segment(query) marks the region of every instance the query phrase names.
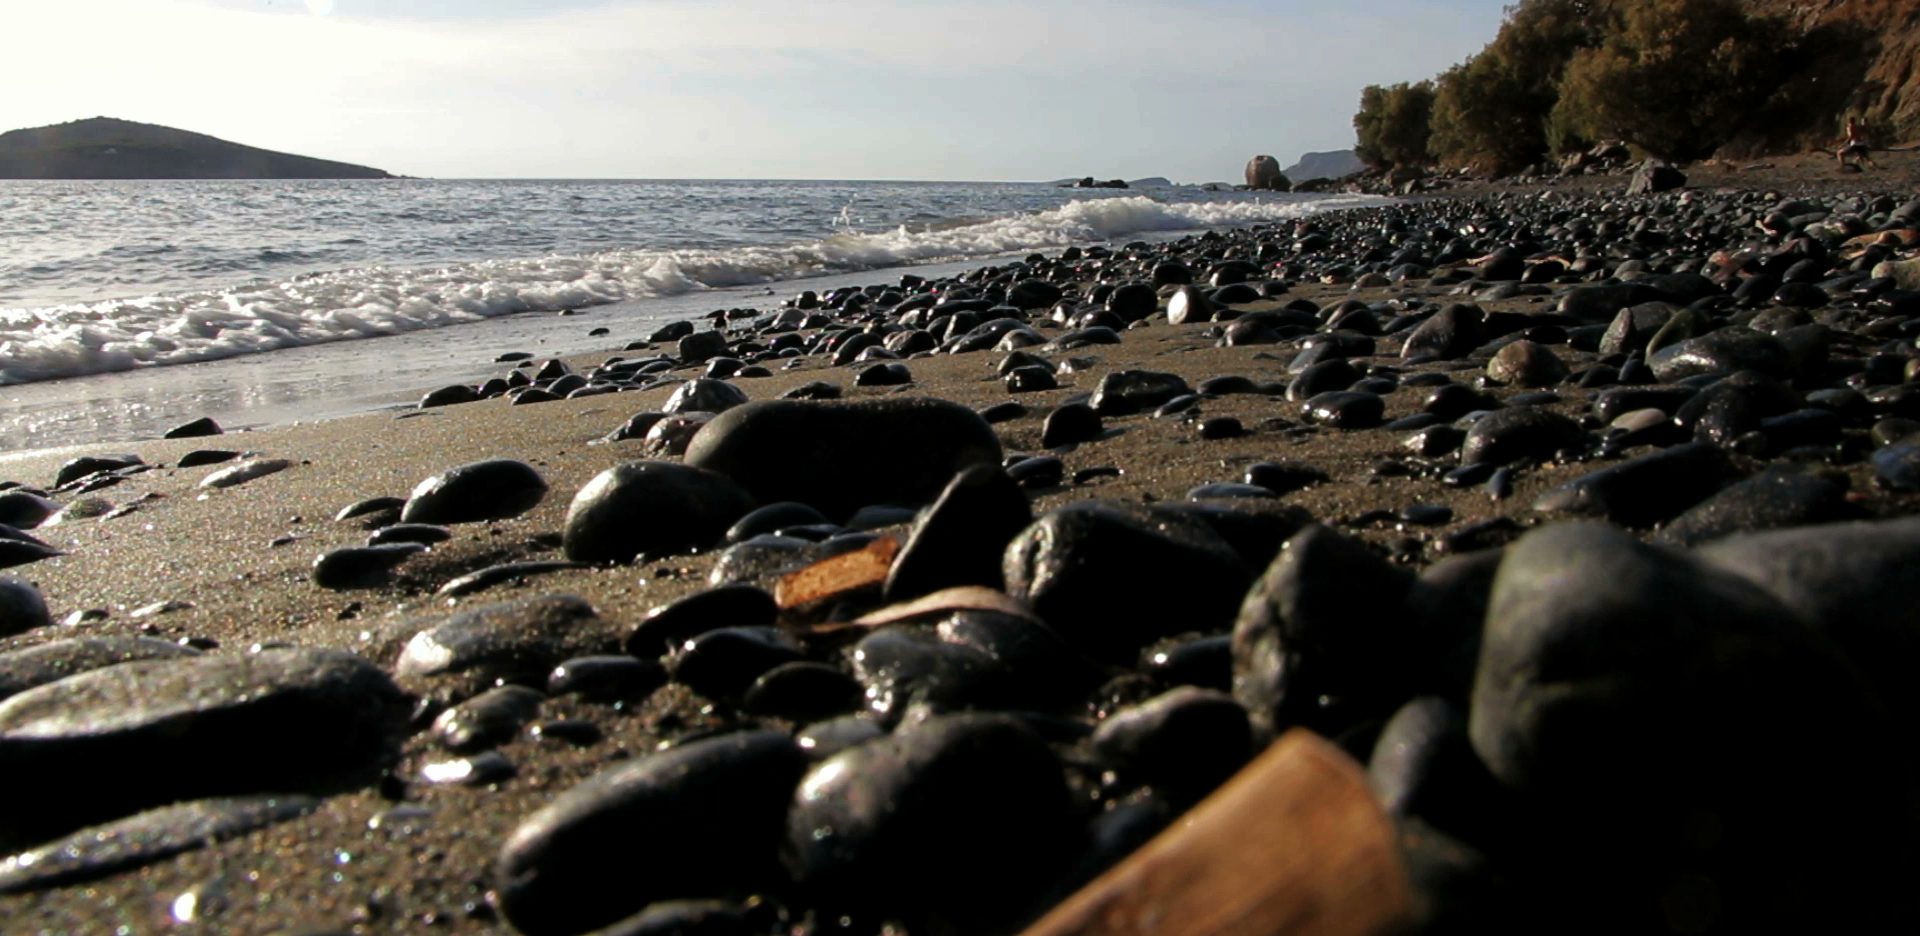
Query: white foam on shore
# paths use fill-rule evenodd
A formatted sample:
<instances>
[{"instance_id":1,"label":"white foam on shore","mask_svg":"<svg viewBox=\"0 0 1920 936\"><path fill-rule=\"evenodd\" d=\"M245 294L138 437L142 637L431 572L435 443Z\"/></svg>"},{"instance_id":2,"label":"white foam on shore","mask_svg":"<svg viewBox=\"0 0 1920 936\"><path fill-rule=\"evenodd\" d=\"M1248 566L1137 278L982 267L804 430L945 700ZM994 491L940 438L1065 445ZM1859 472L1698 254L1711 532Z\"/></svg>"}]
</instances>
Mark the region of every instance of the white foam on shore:
<instances>
[{"instance_id":1,"label":"white foam on shore","mask_svg":"<svg viewBox=\"0 0 1920 936\"><path fill-rule=\"evenodd\" d=\"M193 362L479 321L498 316L570 308L806 277L1060 248L1140 234L1276 222L1334 209L1384 203L1383 198L1341 196L1166 204L1141 196L1089 199L1049 210L936 230L847 233L789 246L691 250L630 249L419 268L378 267L344 270L234 288L27 309L0 309L0 385Z\"/></svg>"}]
</instances>

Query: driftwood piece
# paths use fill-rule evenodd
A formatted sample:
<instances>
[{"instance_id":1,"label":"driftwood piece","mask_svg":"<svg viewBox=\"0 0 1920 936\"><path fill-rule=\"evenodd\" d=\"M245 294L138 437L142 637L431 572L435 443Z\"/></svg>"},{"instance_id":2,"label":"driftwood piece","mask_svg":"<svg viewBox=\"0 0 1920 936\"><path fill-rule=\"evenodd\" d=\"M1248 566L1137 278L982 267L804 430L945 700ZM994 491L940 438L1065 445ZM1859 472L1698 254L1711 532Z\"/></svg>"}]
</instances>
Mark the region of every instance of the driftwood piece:
<instances>
[{"instance_id":1,"label":"driftwood piece","mask_svg":"<svg viewBox=\"0 0 1920 936\"><path fill-rule=\"evenodd\" d=\"M1390 822L1376 802L1358 765L1318 735L1297 729L1286 734L1227 783L1135 853L1086 886L1024 932L1026 936L1364 936L1394 932L1406 919L1413 901Z\"/></svg>"}]
</instances>

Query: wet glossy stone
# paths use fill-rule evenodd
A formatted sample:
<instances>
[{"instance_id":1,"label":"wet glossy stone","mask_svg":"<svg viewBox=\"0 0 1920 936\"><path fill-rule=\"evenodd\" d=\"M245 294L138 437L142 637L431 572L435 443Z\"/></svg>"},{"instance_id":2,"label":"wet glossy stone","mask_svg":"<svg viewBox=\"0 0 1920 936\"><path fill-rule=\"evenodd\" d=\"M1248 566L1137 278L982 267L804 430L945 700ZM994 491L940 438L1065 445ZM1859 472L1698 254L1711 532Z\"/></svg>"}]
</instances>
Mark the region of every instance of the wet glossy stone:
<instances>
[{"instance_id":1,"label":"wet glossy stone","mask_svg":"<svg viewBox=\"0 0 1920 936\"><path fill-rule=\"evenodd\" d=\"M1536 511L1595 518L1630 527L1645 528L1670 520L1721 489L1735 477L1734 469L1721 449L1702 443L1691 443L1660 450L1609 466L1574 479L1546 493L1532 505Z\"/></svg>"},{"instance_id":2,"label":"wet glossy stone","mask_svg":"<svg viewBox=\"0 0 1920 936\"><path fill-rule=\"evenodd\" d=\"M704 739L604 768L519 823L502 847L491 875L501 912L516 929L532 936L580 933L615 922L657 901L751 893L780 879L774 857L794 789L806 764L800 748L782 731L752 731Z\"/></svg>"},{"instance_id":3,"label":"wet glossy stone","mask_svg":"<svg viewBox=\"0 0 1920 936\"><path fill-rule=\"evenodd\" d=\"M711 631L727 627L767 628L774 625L779 609L770 593L752 585L737 583L707 589L651 610L626 640L627 651L636 657L651 658L665 654L685 641Z\"/></svg>"},{"instance_id":4,"label":"wet glossy stone","mask_svg":"<svg viewBox=\"0 0 1920 936\"><path fill-rule=\"evenodd\" d=\"M102 636L61 639L0 654L0 699L80 673L126 662L196 656L201 651L170 641L144 637Z\"/></svg>"},{"instance_id":5,"label":"wet glossy stone","mask_svg":"<svg viewBox=\"0 0 1920 936\"><path fill-rule=\"evenodd\" d=\"M1026 495L1007 473L994 466L975 466L956 475L937 500L919 516L891 568L882 592L888 601L901 601L946 588L976 585L999 589L1002 585L1002 555L1007 543L1033 520Z\"/></svg>"},{"instance_id":6,"label":"wet glossy stone","mask_svg":"<svg viewBox=\"0 0 1920 936\"><path fill-rule=\"evenodd\" d=\"M491 748L514 738L521 728L536 717L546 694L530 688L510 685L487 690L441 712L434 720L432 729L441 746L456 753L469 753Z\"/></svg>"},{"instance_id":7,"label":"wet glossy stone","mask_svg":"<svg viewBox=\"0 0 1920 936\"><path fill-rule=\"evenodd\" d=\"M624 655L596 655L569 659L556 666L548 676L546 683L547 694L551 696L573 695L590 702L609 703L641 700L666 683L668 678L665 667L656 660Z\"/></svg>"},{"instance_id":8,"label":"wet glossy stone","mask_svg":"<svg viewBox=\"0 0 1920 936\"><path fill-rule=\"evenodd\" d=\"M1092 409L1102 416L1120 416L1149 411L1178 396L1192 392L1185 380L1174 374L1133 370L1125 370L1106 374L1096 387L1089 402Z\"/></svg>"},{"instance_id":9,"label":"wet glossy stone","mask_svg":"<svg viewBox=\"0 0 1920 936\"><path fill-rule=\"evenodd\" d=\"M749 402L747 394L737 387L722 380L704 377L687 381L676 388L661 408L661 414L670 415L688 412L718 413Z\"/></svg>"},{"instance_id":10,"label":"wet glossy stone","mask_svg":"<svg viewBox=\"0 0 1920 936\"><path fill-rule=\"evenodd\" d=\"M1582 444L1583 435L1577 423L1552 411L1532 406L1516 406L1494 411L1475 421L1469 429L1461 450L1461 465L1503 465L1526 459L1549 459L1559 451Z\"/></svg>"},{"instance_id":11,"label":"wet glossy stone","mask_svg":"<svg viewBox=\"0 0 1920 936\"><path fill-rule=\"evenodd\" d=\"M803 649L787 634L775 628L757 627L729 627L707 632L685 641L677 652L667 659L673 680L712 700L736 705L747 690L760 676L778 665L803 659Z\"/></svg>"},{"instance_id":12,"label":"wet glossy stone","mask_svg":"<svg viewBox=\"0 0 1920 936\"><path fill-rule=\"evenodd\" d=\"M704 549L719 543L729 528L755 506L752 496L731 480L716 473L671 462L629 462L601 472L576 494L567 512L562 546L568 559L581 562L625 562Z\"/></svg>"},{"instance_id":13,"label":"wet glossy stone","mask_svg":"<svg viewBox=\"0 0 1920 936\"><path fill-rule=\"evenodd\" d=\"M1007 546L1003 568L1008 594L1025 601L1068 642L1092 656L1121 661L1131 661L1141 647L1155 639L1188 630L1225 627L1252 577L1235 552L1202 522L1171 517L1144 517L1095 502L1064 507L1039 519Z\"/></svg>"},{"instance_id":14,"label":"wet glossy stone","mask_svg":"<svg viewBox=\"0 0 1920 936\"><path fill-rule=\"evenodd\" d=\"M309 575L315 584L327 589L343 589L376 586L387 581L392 571L411 557L427 551L428 546L415 542L399 542L376 546L348 547L333 550L316 557Z\"/></svg>"},{"instance_id":15,"label":"wet glossy stone","mask_svg":"<svg viewBox=\"0 0 1920 936\"><path fill-rule=\"evenodd\" d=\"M1105 429L1101 416L1085 403L1068 403L1054 409L1044 421L1042 431L1042 445L1050 448L1090 441L1099 438Z\"/></svg>"},{"instance_id":16,"label":"wet glossy stone","mask_svg":"<svg viewBox=\"0 0 1920 936\"><path fill-rule=\"evenodd\" d=\"M165 806L77 832L0 859L0 894L26 893L98 878L139 867L304 815L318 807L319 799L296 794L209 799Z\"/></svg>"},{"instance_id":17,"label":"wet glossy stone","mask_svg":"<svg viewBox=\"0 0 1920 936\"><path fill-rule=\"evenodd\" d=\"M0 842L17 846L129 811L180 799L322 788L376 766L387 758L407 715L404 696L385 673L353 654L329 650L277 649L248 654L220 654L128 662L85 672L15 694L0 704L0 762L17 796L31 797L36 809L0 818ZM76 778L137 776L139 783L79 783Z\"/></svg>"},{"instance_id":18,"label":"wet glossy stone","mask_svg":"<svg viewBox=\"0 0 1920 936\"><path fill-rule=\"evenodd\" d=\"M797 881L825 907L899 915L911 922L935 916L975 932L1003 928L1060 869L1073 835L1068 791L1059 761L1043 740L1016 720L1000 716L962 715L937 718L845 751L814 766L801 784L789 814L785 858Z\"/></svg>"},{"instance_id":19,"label":"wet glossy stone","mask_svg":"<svg viewBox=\"0 0 1920 936\"><path fill-rule=\"evenodd\" d=\"M411 493L401 514L402 522L446 525L512 518L531 510L547 495L547 484L535 468L519 460L493 459L459 466L423 480Z\"/></svg>"},{"instance_id":20,"label":"wet glossy stone","mask_svg":"<svg viewBox=\"0 0 1920 936\"><path fill-rule=\"evenodd\" d=\"M29 583L10 576L0 577L0 636L9 636L52 625L52 620L44 598L36 588ZM18 548L34 549L34 544L21 541L6 540Z\"/></svg>"},{"instance_id":21,"label":"wet glossy stone","mask_svg":"<svg viewBox=\"0 0 1920 936\"><path fill-rule=\"evenodd\" d=\"M734 408L717 417L696 435L686 454L685 465L711 470L735 480L759 502L794 501L809 504L834 519L872 503L915 505L931 500L958 471L976 464L997 464L1001 454L998 436L975 412L956 404L930 399L891 398L855 403L764 401Z\"/></svg>"},{"instance_id":22,"label":"wet glossy stone","mask_svg":"<svg viewBox=\"0 0 1920 936\"><path fill-rule=\"evenodd\" d=\"M838 668L821 663L806 661L793 661L778 665L761 674L742 694L741 711L757 716L779 718L795 722L812 722L863 709L863 688L857 680Z\"/></svg>"},{"instance_id":23,"label":"wet glossy stone","mask_svg":"<svg viewBox=\"0 0 1920 936\"><path fill-rule=\"evenodd\" d=\"M1130 779L1160 787L1183 799L1204 795L1239 769L1253 753L1252 732L1246 710L1227 693L1191 687L1180 687L1118 712L1105 719L1093 735L1092 746L1103 762Z\"/></svg>"},{"instance_id":24,"label":"wet glossy stone","mask_svg":"<svg viewBox=\"0 0 1920 936\"><path fill-rule=\"evenodd\" d=\"M541 685L552 668L564 659L613 650L619 642L611 624L602 620L586 600L570 595L541 595L484 605L462 611L440 622L427 624L405 645L394 668L396 679L411 692L443 699L463 699L502 681Z\"/></svg>"},{"instance_id":25,"label":"wet glossy stone","mask_svg":"<svg viewBox=\"0 0 1920 936\"><path fill-rule=\"evenodd\" d=\"M1385 407L1383 398L1375 394L1358 391L1332 391L1319 394L1306 401L1301 410L1305 419L1311 423L1344 429L1362 429L1377 426L1383 421Z\"/></svg>"}]
</instances>

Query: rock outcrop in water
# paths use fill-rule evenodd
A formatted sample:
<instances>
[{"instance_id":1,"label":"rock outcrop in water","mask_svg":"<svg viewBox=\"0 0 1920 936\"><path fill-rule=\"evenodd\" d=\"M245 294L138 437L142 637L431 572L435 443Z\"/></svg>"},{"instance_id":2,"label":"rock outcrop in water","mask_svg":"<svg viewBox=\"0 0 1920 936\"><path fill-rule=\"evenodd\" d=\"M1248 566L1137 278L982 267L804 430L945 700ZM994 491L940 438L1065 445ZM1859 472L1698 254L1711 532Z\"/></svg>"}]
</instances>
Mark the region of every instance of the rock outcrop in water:
<instances>
[{"instance_id":1,"label":"rock outcrop in water","mask_svg":"<svg viewBox=\"0 0 1920 936\"><path fill-rule=\"evenodd\" d=\"M189 131L104 117L98 117L49 126L0 133L0 179L393 179L389 172L369 167L260 149Z\"/></svg>"}]
</instances>

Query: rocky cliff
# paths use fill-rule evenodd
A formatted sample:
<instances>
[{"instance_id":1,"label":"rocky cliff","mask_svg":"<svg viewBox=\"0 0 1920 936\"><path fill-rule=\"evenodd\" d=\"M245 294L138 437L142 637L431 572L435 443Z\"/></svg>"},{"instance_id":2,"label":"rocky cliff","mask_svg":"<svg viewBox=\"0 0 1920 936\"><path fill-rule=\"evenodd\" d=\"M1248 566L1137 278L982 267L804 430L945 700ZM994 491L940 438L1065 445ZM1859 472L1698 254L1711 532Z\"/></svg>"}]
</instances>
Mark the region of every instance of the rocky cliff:
<instances>
[{"instance_id":1,"label":"rocky cliff","mask_svg":"<svg viewBox=\"0 0 1920 936\"><path fill-rule=\"evenodd\" d=\"M1915 0L1746 0L1753 11L1785 19L1803 39L1797 60L1783 69L1790 86L1765 121L1733 150L1790 150L1831 146L1839 137L1846 114L1862 115L1884 143L1920 141L1920 3Z\"/></svg>"},{"instance_id":2,"label":"rocky cliff","mask_svg":"<svg viewBox=\"0 0 1920 936\"><path fill-rule=\"evenodd\" d=\"M388 172L374 168L259 149L201 134L160 126L102 117L0 134L0 178L17 179L350 179L393 178Z\"/></svg>"}]
</instances>

